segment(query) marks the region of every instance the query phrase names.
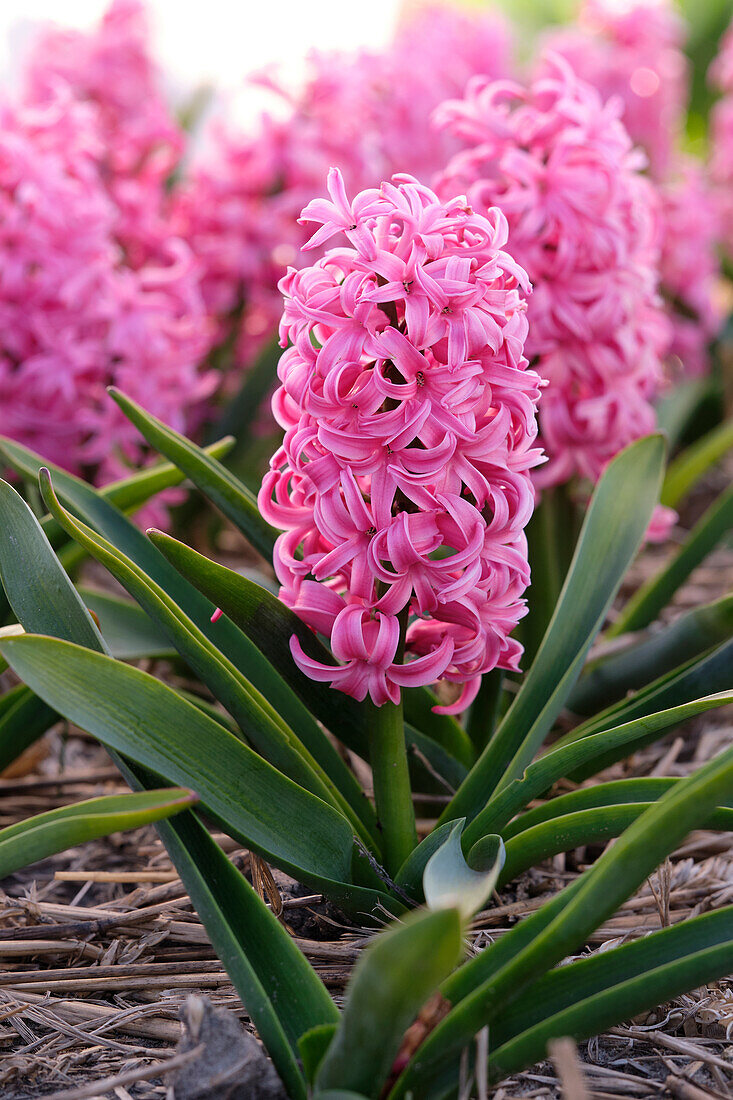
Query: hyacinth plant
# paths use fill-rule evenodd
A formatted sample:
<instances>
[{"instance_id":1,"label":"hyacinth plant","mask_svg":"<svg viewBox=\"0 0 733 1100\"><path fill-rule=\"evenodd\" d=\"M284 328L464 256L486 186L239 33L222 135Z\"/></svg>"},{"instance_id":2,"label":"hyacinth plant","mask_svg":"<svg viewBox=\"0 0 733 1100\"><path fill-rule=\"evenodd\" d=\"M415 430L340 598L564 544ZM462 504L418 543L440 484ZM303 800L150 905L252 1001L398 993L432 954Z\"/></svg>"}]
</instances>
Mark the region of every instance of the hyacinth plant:
<instances>
[{"instance_id":1,"label":"hyacinth plant","mask_svg":"<svg viewBox=\"0 0 733 1100\"><path fill-rule=\"evenodd\" d=\"M537 444L538 379L523 354L527 331L524 272L505 251L507 228L503 215L475 213L463 199L444 201L407 176L349 199L336 172L329 200L317 200L304 211L318 247L340 232L348 241L284 280L283 352L274 409L286 434L257 500L224 465L115 390L118 408L169 463L113 489L95 489L10 440L0 442L3 460L27 481L37 479L48 514L40 523L9 484L0 484L0 574L13 617L0 638L0 652L21 682L0 714L0 750L6 763L30 741L17 711L40 711L35 736L62 715L107 746L134 792L114 805L83 805L0 832L0 874L89 837L152 819L292 1099L455 1095L463 1052L479 1077L495 1081L541 1058L553 1036L585 1037L732 970L733 907L723 908L589 958L562 965L694 828L733 828L733 748L685 779L658 777L599 782L556 796L559 780L589 778L697 714L733 701L733 604L730 597L640 636L731 521L731 491L711 507L672 562L619 611L606 633L629 636L587 658L658 503L666 455L662 435L647 435L624 448L599 475L547 633L529 663L511 634L522 617L529 576L524 532L534 507L531 477L542 456ZM341 1011L286 930L210 836L212 825L366 924L390 921L358 963ZM145 536L124 513L177 475L193 481L276 570L281 596L155 530ZM465 939L472 917L498 889L552 855L616 839L586 872L497 941L465 960ZM51 544L67 557L61 533L104 565L136 601L97 604L75 588ZM177 656L203 687L190 696L129 662L150 653ZM695 474L692 455L668 474L678 494ZM369 763L374 788L362 788L351 760ZM418 838L415 799L432 825Z\"/></svg>"}]
</instances>

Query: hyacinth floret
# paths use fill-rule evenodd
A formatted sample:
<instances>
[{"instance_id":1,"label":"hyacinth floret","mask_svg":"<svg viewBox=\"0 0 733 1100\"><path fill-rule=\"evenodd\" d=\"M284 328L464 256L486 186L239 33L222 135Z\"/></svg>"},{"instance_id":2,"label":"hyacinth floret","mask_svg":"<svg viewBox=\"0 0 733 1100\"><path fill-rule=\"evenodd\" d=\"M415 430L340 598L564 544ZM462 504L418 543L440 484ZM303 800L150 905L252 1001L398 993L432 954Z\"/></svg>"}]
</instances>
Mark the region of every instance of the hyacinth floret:
<instances>
[{"instance_id":1,"label":"hyacinth floret","mask_svg":"<svg viewBox=\"0 0 733 1100\"><path fill-rule=\"evenodd\" d=\"M436 186L441 196L465 192L476 211L498 205L509 219L509 251L528 273L534 287L529 306L528 358L548 385L540 407L540 430L548 461L535 478L539 488L564 482L576 475L595 482L617 451L655 428L653 398L663 380L669 328L658 292L659 232L657 200L650 182L643 176L644 154L634 149L620 118L618 101L603 102L596 90L578 78L562 58L545 58L546 73L528 85L474 78L462 100L446 102L435 119L463 141L465 148L452 159Z\"/></svg>"},{"instance_id":2,"label":"hyacinth floret","mask_svg":"<svg viewBox=\"0 0 733 1100\"><path fill-rule=\"evenodd\" d=\"M536 409L540 381L525 360L527 275L505 251L508 224L498 209L478 216L461 197L443 202L411 176L398 176L349 200L340 171L330 169L327 199L315 199L303 210L302 221L318 224L309 247L338 242L309 268L290 269L279 285L286 301L280 329L283 353L272 411L286 434L259 492L262 515L281 530L274 559L283 599L311 629L327 637L339 665L325 665L310 658L295 637L290 642L295 661L305 673L361 700L369 694L375 704L399 701L401 687L446 680L465 685L458 700L440 709L455 713L469 703L484 673L496 667L516 669L522 647L509 635L524 612L523 593L529 581L524 527L534 509L530 470L542 460L536 444Z\"/></svg>"}]
</instances>

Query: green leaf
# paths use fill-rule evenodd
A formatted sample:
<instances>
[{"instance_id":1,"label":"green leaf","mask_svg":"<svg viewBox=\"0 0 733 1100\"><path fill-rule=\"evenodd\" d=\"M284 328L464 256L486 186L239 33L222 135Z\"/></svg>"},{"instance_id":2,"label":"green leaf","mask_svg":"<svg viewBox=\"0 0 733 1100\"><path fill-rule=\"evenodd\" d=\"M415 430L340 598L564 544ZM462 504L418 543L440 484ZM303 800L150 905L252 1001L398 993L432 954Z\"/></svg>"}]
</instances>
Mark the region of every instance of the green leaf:
<instances>
[{"instance_id":1,"label":"green leaf","mask_svg":"<svg viewBox=\"0 0 733 1100\"><path fill-rule=\"evenodd\" d=\"M0 702L0 771L4 770L40 737L59 720L59 716L40 699L21 684L4 695Z\"/></svg>"},{"instance_id":2,"label":"green leaf","mask_svg":"<svg viewBox=\"0 0 733 1100\"><path fill-rule=\"evenodd\" d=\"M555 743L555 747L560 747L585 737L650 713L689 702L704 694L712 694L726 691L730 687L731 679L730 670L733 664L733 641L728 641L654 681L625 699L614 704L561 737ZM608 766L604 758L596 759L596 771Z\"/></svg>"},{"instance_id":3,"label":"green leaf","mask_svg":"<svg viewBox=\"0 0 733 1100\"><path fill-rule=\"evenodd\" d=\"M111 654L119 660L138 660L148 658L169 658L175 655L175 649L168 638L135 603L129 600L85 586L79 586L77 590L84 604L98 620L102 635Z\"/></svg>"},{"instance_id":4,"label":"green leaf","mask_svg":"<svg viewBox=\"0 0 733 1100\"><path fill-rule=\"evenodd\" d=\"M177 465L163 460L135 472L129 476L107 484L100 488L101 495L124 512L133 513L162 491L178 486L185 481L185 475ZM236 444L233 435L225 435L203 449L205 454L214 459L219 460L228 455Z\"/></svg>"},{"instance_id":5,"label":"green leaf","mask_svg":"<svg viewBox=\"0 0 733 1100\"><path fill-rule=\"evenodd\" d=\"M292 1098L306 1100L305 1082L296 1061L298 1040L306 1030L338 1020L338 1011L320 979L284 928L218 846L193 814L185 814L159 828L161 837L214 947Z\"/></svg>"},{"instance_id":6,"label":"green leaf","mask_svg":"<svg viewBox=\"0 0 733 1100\"><path fill-rule=\"evenodd\" d=\"M377 900L390 905L388 896L351 885L354 844L348 821L330 806L291 782L229 732L167 686L139 670L67 642L31 635L0 641L0 651L14 670L43 700L112 749L171 782L197 789L203 809L225 832L298 879L348 905L370 910Z\"/></svg>"},{"instance_id":7,"label":"green leaf","mask_svg":"<svg viewBox=\"0 0 733 1100\"><path fill-rule=\"evenodd\" d=\"M685 836L709 817L719 805L733 798L733 751L732 747L680 782L639 817L588 871L557 897L466 964L443 987L444 996L456 1006L429 1035L391 1095L396 1098L424 1083L425 1075L463 1047L541 975L583 946L591 932L611 916Z\"/></svg>"},{"instance_id":8,"label":"green leaf","mask_svg":"<svg viewBox=\"0 0 733 1100\"><path fill-rule=\"evenodd\" d=\"M303 1034L299 1040L298 1047L306 1078L309 1084L313 1083L321 1063L332 1041L338 1027L337 1023L320 1024Z\"/></svg>"},{"instance_id":9,"label":"green leaf","mask_svg":"<svg viewBox=\"0 0 733 1100\"><path fill-rule=\"evenodd\" d=\"M719 461L733 445L733 420L727 419L691 445L670 463L664 482L661 497L662 504L674 508L678 505L704 475L710 467Z\"/></svg>"},{"instance_id":10,"label":"green leaf","mask_svg":"<svg viewBox=\"0 0 733 1100\"><path fill-rule=\"evenodd\" d=\"M707 510L688 535L680 549L660 572L645 582L628 601L617 618L606 631L605 637L611 638L627 632L639 630L649 625L668 604L693 571L712 551L720 541L733 527L733 486L729 486Z\"/></svg>"},{"instance_id":11,"label":"green leaf","mask_svg":"<svg viewBox=\"0 0 733 1100\"><path fill-rule=\"evenodd\" d=\"M552 749L527 768L521 780L516 780L495 797L468 827L464 836L464 843L473 843L488 833L498 831L504 833L507 823L531 801L544 794L560 779L572 774L599 771L599 762L606 767L653 742L666 730L706 711L733 703L733 692L723 692L651 714L645 714L628 722Z\"/></svg>"},{"instance_id":12,"label":"green leaf","mask_svg":"<svg viewBox=\"0 0 733 1100\"><path fill-rule=\"evenodd\" d=\"M645 935L631 942L554 969L534 983L501 1014L492 1027L493 1044L496 1048L564 1010L614 988L637 976L654 971L683 957L707 948L726 945L730 948L733 937L733 907L726 907L678 923L671 927ZM663 999L649 1004L662 1003Z\"/></svg>"},{"instance_id":13,"label":"green leaf","mask_svg":"<svg viewBox=\"0 0 733 1100\"><path fill-rule=\"evenodd\" d=\"M423 891L428 908L435 910L450 908L457 909L465 921L469 921L483 905L494 888L505 859L504 845L501 837L494 835L481 839L481 850L472 849L472 867L465 859L461 845L461 835L465 822L460 820L455 823L444 843L430 857L423 872ZM480 870L478 864L479 854L482 858Z\"/></svg>"},{"instance_id":14,"label":"green leaf","mask_svg":"<svg viewBox=\"0 0 733 1100\"><path fill-rule=\"evenodd\" d=\"M290 652L290 638L296 635L307 654L326 664L336 664L331 653L299 618L276 597L249 579L206 558L184 544L161 532L151 530L150 539L172 565L241 628L322 722L363 758L368 759L368 723L365 709L354 700L327 685L311 680L297 668ZM404 692L405 720L426 734L460 762L470 765L474 754L469 739L458 723L448 716L434 714L431 708L438 702L428 690Z\"/></svg>"},{"instance_id":15,"label":"green leaf","mask_svg":"<svg viewBox=\"0 0 733 1100\"><path fill-rule=\"evenodd\" d=\"M134 829L179 812L195 804L198 797L190 790L169 788L142 793L101 797L62 807L24 820L0 831L0 880L23 867L74 846L124 830Z\"/></svg>"},{"instance_id":16,"label":"green leaf","mask_svg":"<svg viewBox=\"0 0 733 1100\"><path fill-rule=\"evenodd\" d=\"M501 886L515 879L525 871L562 852L566 852L582 846L604 843L614 837L618 837L647 810L653 806L654 802L640 802L624 805L603 805L556 816L525 829L506 842L506 862L498 882ZM720 807L700 823L700 828L721 831L733 831L733 809Z\"/></svg>"},{"instance_id":17,"label":"green leaf","mask_svg":"<svg viewBox=\"0 0 733 1100\"><path fill-rule=\"evenodd\" d=\"M439 820L475 816L493 791L520 776L535 755L556 718L579 675L587 653L645 533L658 495L664 459L664 441L658 434L641 440L626 448L609 464L593 494L557 608L535 659L512 706L479 759Z\"/></svg>"},{"instance_id":18,"label":"green leaf","mask_svg":"<svg viewBox=\"0 0 733 1100\"><path fill-rule=\"evenodd\" d=\"M261 517L255 496L224 466L201 449L148 413L137 404L114 388L110 388L109 393L124 413L152 446L182 470L190 479L234 524L268 561L272 561L274 542L278 533Z\"/></svg>"},{"instance_id":19,"label":"green leaf","mask_svg":"<svg viewBox=\"0 0 733 1100\"><path fill-rule=\"evenodd\" d=\"M329 1089L345 1089L359 1092L370 1098L378 1098L399 1050L405 1032L435 989L456 965L462 954L462 923L457 910L446 909L434 912L411 914L397 927L380 934L359 960L349 986L347 999L339 1027L318 1072L316 1096Z\"/></svg>"},{"instance_id":20,"label":"green leaf","mask_svg":"<svg viewBox=\"0 0 733 1100\"><path fill-rule=\"evenodd\" d=\"M581 1041L689 991L729 975L733 966L733 930L729 909L690 921L646 937L640 941L561 968L531 987L521 1007L543 1011L541 1020L493 1050L490 1060L490 1078L494 1082L542 1059L552 1037L568 1036ZM564 1010L554 1012L548 1008L560 977L562 982L578 982L591 976L586 964L602 962L601 990L596 989L584 998L579 990ZM720 942L712 943L711 918L722 918L719 928ZM655 942L664 939L665 961L656 967L652 961L662 945ZM596 965L591 973L598 982L600 968ZM629 975L621 980L622 972Z\"/></svg>"},{"instance_id":21,"label":"green leaf","mask_svg":"<svg viewBox=\"0 0 733 1100\"><path fill-rule=\"evenodd\" d=\"M638 803L650 803L661 797L677 782L677 778L645 776L602 782L551 798L539 805L528 810L511 821L502 832L503 838L507 841L535 825L584 809Z\"/></svg>"},{"instance_id":22,"label":"green leaf","mask_svg":"<svg viewBox=\"0 0 733 1100\"><path fill-rule=\"evenodd\" d=\"M70 639L75 636L82 644L98 648L102 646L101 637L87 609L58 562L39 523L28 506L13 488L0 478L0 573L8 600L19 621L28 631Z\"/></svg>"},{"instance_id":23,"label":"green leaf","mask_svg":"<svg viewBox=\"0 0 733 1100\"><path fill-rule=\"evenodd\" d=\"M47 471L41 470L40 477L42 494L50 513L86 550L100 561L127 589L168 636L176 649L235 719L248 740L264 758L289 778L344 812L367 844L376 844L346 800L266 698L254 688L234 664L227 660L163 590L122 553L63 509L54 494ZM315 730L315 740L326 740L325 736L306 713Z\"/></svg>"},{"instance_id":24,"label":"green leaf","mask_svg":"<svg viewBox=\"0 0 733 1100\"><path fill-rule=\"evenodd\" d=\"M621 699L629 692L645 685L733 637L733 595L728 595L712 603L697 607L668 624L635 641L624 648L591 662L568 700L568 709L577 714L589 715Z\"/></svg>"}]
</instances>

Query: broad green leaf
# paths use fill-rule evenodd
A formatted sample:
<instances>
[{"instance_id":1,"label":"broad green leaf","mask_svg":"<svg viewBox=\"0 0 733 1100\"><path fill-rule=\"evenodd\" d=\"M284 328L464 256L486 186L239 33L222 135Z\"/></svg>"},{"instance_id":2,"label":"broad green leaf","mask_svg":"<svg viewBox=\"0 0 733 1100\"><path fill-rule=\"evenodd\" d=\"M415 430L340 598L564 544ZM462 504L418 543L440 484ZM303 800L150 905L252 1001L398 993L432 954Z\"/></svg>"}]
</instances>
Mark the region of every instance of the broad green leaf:
<instances>
[{"instance_id":1,"label":"broad green leaf","mask_svg":"<svg viewBox=\"0 0 733 1100\"><path fill-rule=\"evenodd\" d=\"M122 479L109 483L98 490L101 496L126 513L133 514L160 492L179 485L185 480L185 475L174 465L164 461L160 461L135 472ZM51 516L46 516L41 522L44 532L54 548L58 548L63 537L63 533ZM224 457L233 447L235 440L231 437L226 437L215 442L205 448L206 452L217 459ZM0 452L2 449L2 439L0 435Z\"/></svg>"},{"instance_id":2,"label":"broad green leaf","mask_svg":"<svg viewBox=\"0 0 733 1100\"><path fill-rule=\"evenodd\" d=\"M193 814L185 814L159 827L159 832L174 865L221 961L239 994L291 1097L305 1100L305 1083L297 1062L297 1043L302 1034L313 1027L338 1020L338 1012L328 992L287 931L258 896L244 877L233 865ZM129 777L134 785L137 781L134 774Z\"/></svg>"},{"instance_id":3,"label":"broad green leaf","mask_svg":"<svg viewBox=\"0 0 733 1100\"><path fill-rule=\"evenodd\" d=\"M550 799L524 812L509 823L502 831L502 835L507 841L535 825L584 809L638 803L651 803L667 792L678 780L674 777L661 777L643 776L597 783Z\"/></svg>"},{"instance_id":4,"label":"broad green leaf","mask_svg":"<svg viewBox=\"0 0 733 1100\"><path fill-rule=\"evenodd\" d=\"M122 553L62 508L53 492L48 473L42 469L40 474L41 488L46 505L53 516L84 549L98 559L130 592L146 612L161 628L181 655L231 714L248 740L262 756L286 776L344 812L367 843L376 843L332 782L265 697L254 688L236 666L220 652L162 589ZM327 739L311 719L316 740Z\"/></svg>"},{"instance_id":5,"label":"broad green leaf","mask_svg":"<svg viewBox=\"0 0 733 1100\"><path fill-rule=\"evenodd\" d=\"M249 579L206 558L184 544L161 532L153 531L149 534L154 544L175 567L247 634L319 719L351 748L368 760L368 723L365 709L354 700L326 685L310 679L297 668L290 652L290 638L296 635L307 654L325 664L336 663L331 653L299 618L277 598ZM426 690L404 692L404 706L406 721L426 734L464 765L470 765L474 754L469 739L457 722L448 716L434 714L431 709L438 701Z\"/></svg>"},{"instance_id":6,"label":"broad green leaf","mask_svg":"<svg viewBox=\"0 0 733 1100\"><path fill-rule=\"evenodd\" d=\"M4 696L0 701L0 772L5 769L59 720L59 716L49 707L23 685L19 685Z\"/></svg>"},{"instance_id":7,"label":"broad green leaf","mask_svg":"<svg viewBox=\"0 0 733 1100\"><path fill-rule=\"evenodd\" d=\"M349 822L335 810L282 775L238 739L167 686L135 668L67 642L31 635L0 641L0 651L14 670L43 700L112 749L171 782L196 789L205 813L231 836L298 879L352 907L357 906L369 912L376 901L389 904L388 896L352 885L352 863L356 852Z\"/></svg>"},{"instance_id":8,"label":"broad green leaf","mask_svg":"<svg viewBox=\"0 0 733 1100\"><path fill-rule=\"evenodd\" d=\"M683 545L662 570L643 584L628 601L616 619L606 631L605 637L612 638L624 633L639 630L651 624L662 609L668 605L675 594L699 564L707 557L726 534L733 529L733 486L729 486L708 509L687 536Z\"/></svg>"},{"instance_id":9,"label":"broad green leaf","mask_svg":"<svg viewBox=\"0 0 733 1100\"><path fill-rule=\"evenodd\" d=\"M680 668L664 675L628 697L612 705L555 741L555 747L561 747L572 742L648 714L689 702L702 695L724 692L730 688L733 663L733 639L688 662ZM601 758L596 761L596 770L600 770L608 764Z\"/></svg>"},{"instance_id":10,"label":"broad green leaf","mask_svg":"<svg viewBox=\"0 0 733 1100\"><path fill-rule=\"evenodd\" d=\"M691 445L670 463L664 482L661 498L661 503L674 509L690 491L711 466L720 460L733 445L733 420L727 419Z\"/></svg>"},{"instance_id":11,"label":"broad green leaf","mask_svg":"<svg viewBox=\"0 0 733 1100\"><path fill-rule=\"evenodd\" d=\"M97 798L62 807L24 820L0 831L0 880L21 868L71 847L123 830L134 829L177 813L195 804L198 797L190 790L170 788L142 793Z\"/></svg>"},{"instance_id":12,"label":"broad green leaf","mask_svg":"<svg viewBox=\"0 0 733 1100\"><path fill-rule=\"evenodd\" d=\"M102 486L99 491L108 500L126 513L131 513L141 507L159 493L182 484L187 476L174 464L164 460L143 468L127 477ZM230 453L235 445L235 438L231 435L226 435L203 448L205 454L216 460L220 460Z\"/></svg>"},{"instance_id":13,"label":"broad green leaf","mask_svg":"<svg viewBox=\"0 0 733 1100\"><path fill-rule=\"evenodd\" d=\"M77 590L84 604L94 615L98 621L102 635L111 654L119 660L138 660L148 658L175 657L175 649L168 638L151 620L136 603L109 593L80 585Z\"/></svg>"},{"instance_id":14,"label":"broad green leaf","mask_svg":"<svg viewBox=\"0 0 733 1100\"><path fill-rule=\"evenodd\" d=\"M432 1062L436 1066L455 1055L482 1027L486 1026L528 986L584 944L591 932L612 915L687 834L710 817L717 807L733 798L733 747L681 781L633 822L611 847L607 848L592 868L541 909L462 967L443 987L444 996L455 1006L430 1034L390 1095L402 1097L429 1073Z\"/></svg>"},{"instance_id":15,"label":"broad green leaf","mask_svg":"<svg viewBox=\"0 0 733 1100\"><path fill-rule=\"evenodd\" d=\"M271 561L275 539L278 533L261 517L255 496L224 466L195 445L143 409L116 389L112 388L108 391L124 413L153 447L182 470L190 479L238 528L267 561Z\"/></svg>"},{"instance_id":16,"label":"broad green leaf","mask_svg":"<svg viewBox=\"0 0 733 1100\"><path fill-rule=\"evenodd\" d=\"M733 703L733 691L709 696L655 713L647 714L628 722L552 749L527 768L521 780L516 780L494 798L466 829L464 843L474 843L483 835L497 831L503 833L508 822L534 799L544 794L560 779L583 770L590 773L599 770L599 761L606 767L653 742L666 730L706 711Z\"/></svg>"},{"instance_id":17,"label":"broad green leaf","mask_svg":"<svg viewBox=\"0 0 733 1100\"><path fill-rule=\"evenodd\" d=\"M39 523L26 503L6 482L0 479L0 574L8 600L20 623L37 633L69 639L76 636L82 644L98 648L102 645L99 632L83 602L61 568Z\"/></svg>"},{"instance_id":18,"label":"broad green leaf","mask_svg":"<svg viewBox=\"0 0 733 1100\"><path fill-rule=\"evenodd\" d=\"M525 871L560 853L591 844L600 844L619 836L647 810L653 806L654 802L636 802L628 804L603 805L556 816L525 829L507 841L505 862L498 884L503 885L515 879ZM733 808L720 807L698 824L700 828L718 831L733 831Z\"/></svg>"},{"instance_id":19,"label":"broad green leaf","mask_svg":"<svg viewBox=\"0 0 733 1100\"><path fill-rule=\"evenodd\" d=\"M585 715L591 714L625 697L630 691L640 688L733 637L733 595L728 595L712 603L697 607L668 624L637 640L632 640L628 646L592 662L569 697L567 706L573 713Z\"/></svg>"},{"instance_id":20,"label":"broad green leaf","mask_svg":"<svg viewBox=\"0 0 733 1100\"><path fill-rule=\"evenodd\" d=\"M480 843L482 859L480 869L478 865L478 850L472 849L473 858L471 867L462 853L461 836L465 822L459 819L453 826L446 840L428 860L423 875L423 891L428 908L434 910L447 909L457 909L465 921L469 921L484 904L495 886L505 859L505 852L502 838L496 835L483 838Z\"/></svg>"},{"instance_id":21,"label":"broad green leaf","mask_svg":"<svg viewBox=\"0 0 733 1100\"><path fill-rule=\"evenodd\" d=\"M445 909L435 912L420 912L408 915L400 925L380 934L358 961L348 988L347 999L339 1027L322 1063L316 1079L316 1096L330 1089L353 1090L373 1099L379 1097L399 1050L405 1032L435 989L457 964L462 954L462 922L457 910Z\"/></svg>"},{"instance_id":22,"label":"broad green leaf","mask_svg":"<svg viewBox=\"0 0 733 1100\"><path fill-rule=\"evenodd\" d=\"M338 1026L338 1022L319 1025L303 1034L298 1041L298 1048L307 1082L312 1084L325 1054L332 1041Z\"/></svg>"},{"instance_id":23,"label":"broad green leaf","mask_svg":"<svg viewBox=\"0 0 733 1100\"><path fill-rule=\"evenodd\" d=\"M634 955L635 973L620 981L612 968L606 972L615 979L613 983L583 999L577 998L564 1010L545 1015L542 1020L493 1050L490 1056L490 1080L496 1081L542 1059L552 1038L569 1035L580 1042L644 1011L666 1003L683 993L728 976L733 968L733 935L729 911L723 910L727 918L723 941L712 945L700 941L696 949L686 949L683 937L687 924L694 925L696 921L690 921L647 937L628 947L643 948ZM646 952L654 949L653 939L668 936L669 959L655 968ZM608 969L621 963L618 955L628 948L620 947L597 956ZM562 976L570 981L582 977L574 968L595 960L582 960L565 968L570 973ZM531 988L533 1003L542 1007L547 989ZM708 926L694 930L709 936L712 930ZM555 970L548 979L561 972Z\"/></svg>"},{"instance_id":24,"label":"broad green leaf","mask_svg":"<svg viewBox=\"0 0 733 1100\"><path fill-rule=\"evenodd\" d=\"M441 818L441 822L466 815L469 821L481 810L491 792L519 777L535 755L564 704L579 675L588 650L603 621L620 584L642 540L658 496L665 451L663 437L656 435L641 440L624 449L609 465L593 493L566 581L545 638L514 702L483 753Z\"/></svg>"},{"instance_id":25,"label":"broad green leaf","mask_svg":"<svg viewBox=\"0 0 733 1100\"><path fill-rule=\"evenodd\" d=\"M729 952L733 946L733 907L729 906L679 923L671 927L651 933L631 942L554 969L534 983L501 1014L492 1027L493 1047L498 1048L514 1037L530 1030L564 1010L584 1003L584 1013L589 1009L589 1000L610 991L631 979L651 974L676 961L705 949L724 946ZM652 990L649 1006L664 1002L667 997L658 997ZM619 1015L614 1022L636 1014L632 1012Z\"/></svg>"},{"instance_id":26,"label":"broad green leaf","mask_svg":"<svg viewBox=\"0 0 733 1100\"><path fill-rule=\"evenodd\" d=\"M302 736L304 731L299 722L304 709L289 689L274 674L269 662L249 639L229 619L221 619L215 624L211 623L212 604L170 564L133 523L98 492L83 482L57 467L47 466L39 456L15 443L2 439L0 443L0 453L4 454L10 464L27 478L36 479L41 469L48 468L52 471L54 489L61 500L72 513L79 516L141 570L152 581L158 584L176 604L237 668L245 670L250 681L275 706L288 724L297 728ZM368 818L370 808L359 794L361 813Z\"/></svg>"}]
</instances>

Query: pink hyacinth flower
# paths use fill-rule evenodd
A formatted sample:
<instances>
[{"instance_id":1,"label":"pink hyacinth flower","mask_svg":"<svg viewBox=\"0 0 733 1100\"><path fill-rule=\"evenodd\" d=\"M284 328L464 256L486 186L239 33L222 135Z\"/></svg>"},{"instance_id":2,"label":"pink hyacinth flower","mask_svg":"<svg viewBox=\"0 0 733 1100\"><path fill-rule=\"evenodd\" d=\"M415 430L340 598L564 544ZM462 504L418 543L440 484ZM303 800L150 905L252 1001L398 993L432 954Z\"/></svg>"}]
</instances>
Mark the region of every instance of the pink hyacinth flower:
<instances>
[{"instance_id":1,"label":"pink hyacinth flower","mask_svg":"<svg viewBox=\"0 0 733 1100\"><path fill-rule=\"evenodd\" d=\"M319 226L311 242L318 247L334 236L342 242L302 271L291 268L280 283L285 305L280 331L284 347L273 411L286 434L258 495L262 515L284 532L276 542L275 565L283 599L311 629L327 637L339 665L324 664L309 657L295 638L290 642L294 658L303 672L361 700L368 696L378 705L399 700L401 688L445 680L464 685L461 697L445 711L461 710L475 693L482 675L494 667L516 668L522 648L509 636L524 612L523 593L529 581L524 528L534 507L530 471L543 459L535 443L539 379L528 367L522 351L527 333L524 272L504 251L508 226L498 210L477 216L462 197L444 202L410 176L398 176L349 200L340 171L329 171L327 199L315 199L303 210L302 221Z\"/></svg>"},{"instance_id":2,"label":"pink hyacinth flower","mask_svg":"<svg viewBox=\"0 0 733 1100\"><path fill-rule=\"evenodd\" d=\"M544 74L528 85L474 79L463 98L442 105L436 120L464 143L437 183L444 197L465 190L473 207L481 212L499 205L509 221L509 250L533 283L526 353L547 384L540 407L540 437L550 459L534 478L539 488L564 482L575 476L596 481L613 456L629 443L655 429L655 412L652 402L664 378L664 361L669 343L669 327L658 292L659 216L654 188L643 175L644 157L634 147L619 117L621 106L615 99L605 104L596 90L576 77L565 60L550 56L543 61Z\"/></svg>"}]
</instances>

